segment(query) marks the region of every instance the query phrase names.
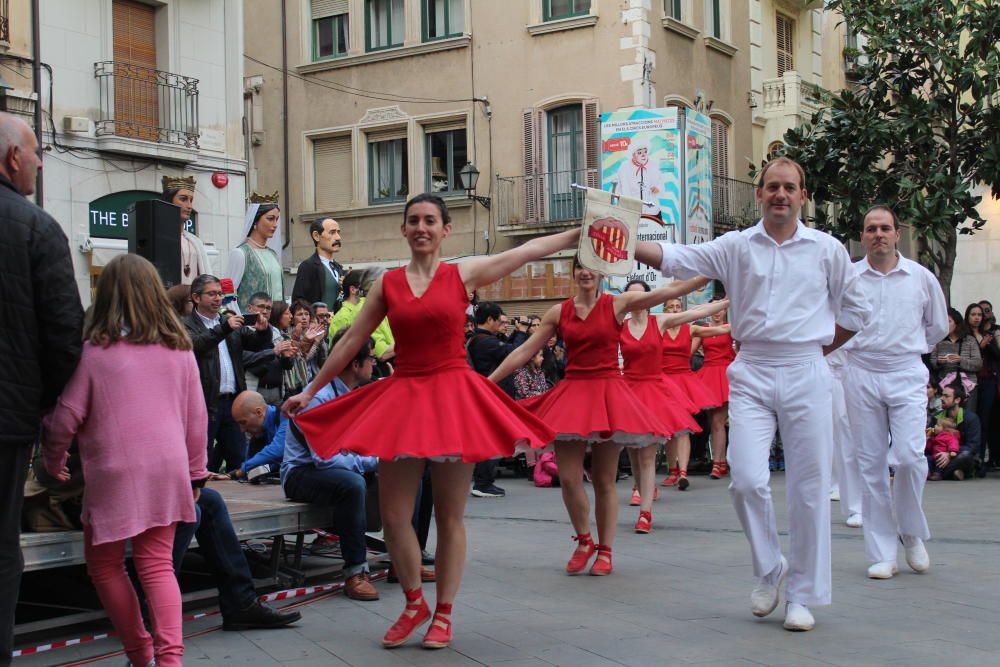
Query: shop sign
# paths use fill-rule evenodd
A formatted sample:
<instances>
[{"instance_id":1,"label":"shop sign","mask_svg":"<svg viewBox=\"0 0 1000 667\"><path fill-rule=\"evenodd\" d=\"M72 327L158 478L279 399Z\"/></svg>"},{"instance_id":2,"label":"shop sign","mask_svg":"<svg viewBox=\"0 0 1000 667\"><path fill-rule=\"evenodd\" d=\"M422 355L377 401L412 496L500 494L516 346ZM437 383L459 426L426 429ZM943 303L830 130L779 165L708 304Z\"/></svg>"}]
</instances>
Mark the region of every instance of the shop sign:
<instances>
[{"instance_id":1,"label":"shop sign","mask_svg":"<svg viewBox=\"0 0 1000 667\"><path fill-rule=\"evenodd\" d=\"M105 238L128 239L129 217L129 209L135 202L146 201L159 198L160 193L151 191L133 190L114 193L99 198L89 203L89 235L94 238ZM192 218L186 224L186 230L197 234L197 214L193 211Z\"/></svg>"}]
</instances>

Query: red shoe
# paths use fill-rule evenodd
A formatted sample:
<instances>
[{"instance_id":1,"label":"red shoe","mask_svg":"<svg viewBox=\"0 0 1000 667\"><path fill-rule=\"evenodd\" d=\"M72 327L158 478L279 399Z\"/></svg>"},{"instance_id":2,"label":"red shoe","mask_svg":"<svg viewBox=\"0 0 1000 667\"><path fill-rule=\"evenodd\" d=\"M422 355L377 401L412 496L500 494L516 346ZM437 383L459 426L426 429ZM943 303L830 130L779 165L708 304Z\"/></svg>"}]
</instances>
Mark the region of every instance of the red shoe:
<instances>
[{"instance_id":1,"label":"red shoe","mask_svg":"<svg viewBox=\"0 0 1000 667\"><path fill-rule=\"evenodd\" d=\"M722 474L722 468L723 464L719 462L713 462L713 463L709 477L716 480L721 478Z\"/></svg>"},{"instance_id":2,"label":"red shoe","mask_svg":"<svg viewBox=\"0 0 1000 667\"><path fill-rule=\"evenodd\" d=\"M668 477L664 479L661 483L664 486L672 486L677 485L680 474L680 470L677 468L671 468Z\"/></svg>"},{"instance_id":3,"label":"red shoe","mask_svg":"<svg viewBox=\"0 0 1000 667\"><path fill-rule=\"evenodd\" d=\"M597 549L589 533L574 536L572 539L578 542L577 548L566 566L566 572L569 574L577 574L583 571L586 567L591 557Z\"/></svg>"},{"instance_id":4,"label":"red shoe","mask_svg":"<svg viewBox=\"0 0 1000 667\"><path fill-rule=\"evenodd\" d=\"M439 602L436 606L432 623L422 642L422 646L426 649L439 649L448 647L451 640L451 631L452 623L450 618L452 611L452 604Z\"/></svg>"},{"instance_id":5,"label":"red shoe","mask_svg":"<svg viewBox=\"0 0 1000 667\"><path fill-rule=\"evenodd\" d=\"M648 534L651 530L651 512L641 511L638 519L634 527L635 533Z\"/></svg>"},{"instance_id":6,"label":"red shoe","mask_svg":"<svg viewBox=\"0 0 1000 667\"><path fill-rule=\"evenodd\" d=\"M638 489L634 488L632 491L630 502L630 506L639 506L641 502L641 498Z\"/></svg>"},{"instance_id":7,"label":"red shoe","mask_svg":"<svg viewBox=\"0 0 1000 667\"><path fill-rule=\"evenodd\" d=\"M423 597L422 588L417 588L410 591L404 591L407 601L405 610L387 632L383 639L383 647L388 648L394 648L406 642L417 628L424 624L431 616L429 607Z\"/></svg>"},{"instance_id":8,"label":"red shoe","mask_svg":"<svg viewBox=\"0 0 1000 667\"><path fill-rule=\"evenodd\" d=\"M720 463L721 471L721 476L725 477L729 475L729 467L727 462L724 461Z\"/></svg>"},{"instance_id":9,"label":"red shoe","mask_svg":"<svg viewBox=\"0 0 1000 667\"><path fill-rule=\"evenodd\" d=\"M604 576L612 573L613 569L611 553L612 551L610 546L597 544L595 546L597 553L597 557L589 572L592 576Z\"/></svg>"},{"instance_id":10,"label":"red shoe","mask_svg":"<svg viewBox=\"0 0 1000 667\"><path fill-rule=\"evenodd\" d=\"M682 491L686 491L690 484L687 475L687 469L681 469L678 476L677 485L678 489Z\"/></svg>"}]
</instances>

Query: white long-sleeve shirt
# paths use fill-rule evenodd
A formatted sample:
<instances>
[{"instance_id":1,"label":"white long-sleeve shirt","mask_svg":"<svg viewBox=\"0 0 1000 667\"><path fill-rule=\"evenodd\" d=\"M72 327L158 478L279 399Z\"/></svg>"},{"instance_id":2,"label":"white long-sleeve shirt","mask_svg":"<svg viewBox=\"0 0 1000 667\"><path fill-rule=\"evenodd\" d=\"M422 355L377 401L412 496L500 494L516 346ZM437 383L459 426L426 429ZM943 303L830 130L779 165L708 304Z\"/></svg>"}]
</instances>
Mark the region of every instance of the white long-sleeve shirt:
<instances>
[{"instance_id":1,"label":"white long-sleeve shirt","mask_svg":"<svg viewBox=\"0 0 1000 667\"><path fill-rule=\"evenodd\" d=\"M848 343L850 362L873 371L889 371L920 364L920 355L928 352L948 334L947 304L941 287L932 273L914 261L898 255L897 267L885 274L873 268L865 257L854 265L861 287L873 310L872 322Z\"/></svg>"},{"instance_id":2,"label":"white long-sleeve shirt","mask_svg":"<svg viewBox=\"0 0 1000 667\"><path fill-rule=\"evenodd\" d=\"M835 238L798 222L794 235L780 245L768 236L761 221L752 228L727 234L713 241L692 245L661 244L663 257L660 269L662 273L684 279L702 275L723 281L730 301L732 336L744 347L755 344L785 346L827 345L833 340L836 323L848 331L861 331L871 319L871 308L863 293L846 249Z\"/></svg>"}]
</instances>

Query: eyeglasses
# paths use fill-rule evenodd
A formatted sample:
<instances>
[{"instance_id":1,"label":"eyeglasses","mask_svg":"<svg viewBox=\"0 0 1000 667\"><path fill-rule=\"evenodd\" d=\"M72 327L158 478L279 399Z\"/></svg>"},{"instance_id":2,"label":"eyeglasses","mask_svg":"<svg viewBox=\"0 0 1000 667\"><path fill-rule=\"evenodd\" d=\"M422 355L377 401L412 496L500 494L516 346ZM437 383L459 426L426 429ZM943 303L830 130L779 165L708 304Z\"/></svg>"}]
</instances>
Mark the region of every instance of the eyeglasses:
<instances>
[{"instance_id":1,"label":"eyeglasses","mask_svg":"<svg viewBox=\"0 0 1000 667\"><path fill-rule=\"evenodd\" d=\"M211 298L223 296L225 292L219 291L207 291L199 293L204 296Z\"/></svg>"},{"instance_id":2,"label":"eyeglasses","mask_svg":"<svg viewBox=\"0 0 1000 667\"><path fill-rule=\"evenodd\" d=\"M266 305L262 304L258 305L250 304L259 312L265 312L272 311L272 305L268 304Z\"/></svg>"}]
</instances>

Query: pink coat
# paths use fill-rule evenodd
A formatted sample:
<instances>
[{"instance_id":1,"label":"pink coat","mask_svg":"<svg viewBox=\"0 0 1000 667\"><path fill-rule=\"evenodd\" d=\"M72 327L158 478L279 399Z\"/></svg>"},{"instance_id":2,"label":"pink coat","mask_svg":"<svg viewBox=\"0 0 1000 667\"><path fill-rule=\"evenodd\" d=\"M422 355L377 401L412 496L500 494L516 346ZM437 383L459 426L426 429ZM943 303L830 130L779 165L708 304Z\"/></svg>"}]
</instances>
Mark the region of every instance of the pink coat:
<instances>
[{"instance_id":1,"label":"pink coat","mask_svg":"<svg viewBox=\"0 0 1000 667\"><path fill-rule=\"evenodd\" d=\"M78 439L85 484L82 520L92 528L94 545L136 536L148 529L180 521L191 522L196 519L191 481L207 478L207 413L193 352L172 350L160 345L114 344L106 348L85 343L79 365L52 413L44 419L43 453L47 470L54 475L63 468L74 434Z\"/></svg>"}]
</instances>

